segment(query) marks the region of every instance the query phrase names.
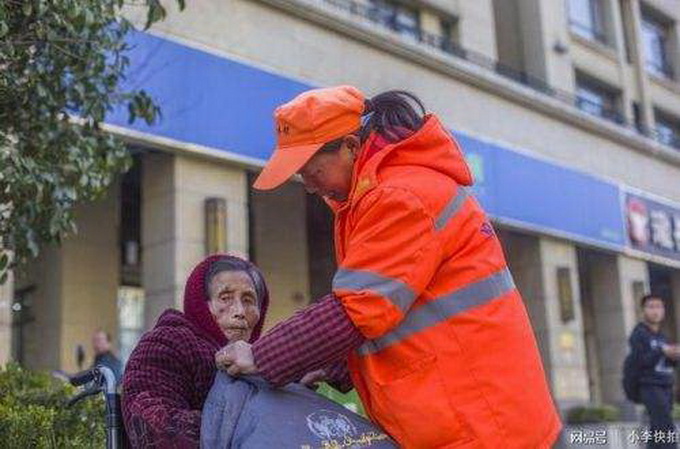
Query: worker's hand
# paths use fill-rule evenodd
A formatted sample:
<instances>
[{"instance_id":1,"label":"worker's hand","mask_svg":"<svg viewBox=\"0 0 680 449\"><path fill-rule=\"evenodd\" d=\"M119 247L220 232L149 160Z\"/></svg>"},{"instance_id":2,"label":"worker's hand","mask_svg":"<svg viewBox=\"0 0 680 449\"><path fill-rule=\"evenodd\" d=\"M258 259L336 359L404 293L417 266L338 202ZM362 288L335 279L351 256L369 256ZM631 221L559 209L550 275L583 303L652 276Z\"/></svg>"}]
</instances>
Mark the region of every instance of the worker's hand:
<instances>
[{"instance_id":1,"label":"worker's hand","mask_svg":"<svg viewBox=\"0 0 680 449\"><path fill-rule=\"evenodd\" d=\"M312 371L304 375L300 381L301 384L311 389L317 390L315 389L318 388L318 383L327 380L327 375L324 369L319 369L321 370Z\"/></svg>"},{"instance_id":2,"label":"worker's hand","mask_svg":"<svg viewBox=\"0 0 680 449\"><path fill-rule=\"evenodd\" d=\"M669 345L665 345L661 348L665 356L673 360L680 360L680 345L675 344L671 344Z\"/></svg>"},{"instance_id":3,"label":"worker's hand","mask_svg":"<svg viewBox=\"0 0 680 449\"><path fill-rule=\"evenodd\" d=\"M218 369L226 370L228 374L235 376L247 374L253 374L258 372L254 359L251 345L243 341L237 341L224 347L217 352L215 356L216 365Z\"/></svg>"}]
</instances>

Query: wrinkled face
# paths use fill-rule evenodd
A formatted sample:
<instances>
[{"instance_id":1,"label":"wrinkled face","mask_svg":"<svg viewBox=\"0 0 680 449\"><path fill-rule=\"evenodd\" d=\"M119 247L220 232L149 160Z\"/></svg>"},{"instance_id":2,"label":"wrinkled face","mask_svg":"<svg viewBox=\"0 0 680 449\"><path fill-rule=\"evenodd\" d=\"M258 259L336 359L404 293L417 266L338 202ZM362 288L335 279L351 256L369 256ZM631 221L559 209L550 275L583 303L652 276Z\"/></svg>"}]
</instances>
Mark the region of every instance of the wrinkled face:
<instances>
[{"instance_id":1,"label":"wrinkled face","mask_svg":"<svg viewBox=\"0 0 680 449\"><path fill-rule=\"evenodd\" d=\"M645 321L652 324L658 324L662 322L665 316L665 307L663 301L660 299L654 298L646 301L643 310L643 316Z\"/></svg>"},{"instance_id":2,"label":"wrinkled face","mask_svg":"<svg viewBox=\"0 0 680 449\"><path fill-rule=\"evenodd\" d=\"M254 286L248 274L242 271L221 271L216 274L210 282L209 291L209 309L221 329L230 341L244 340L248 341L256 324L259 320L260 314L258 300Z\"/></svg>"},{"instance_id":3,"label":"wrinkled face","mask_svg":"<svg viewBox=\"0 0 680 449\"><path fill-rule=\"evenodd\" d=\"M355 159L359 149L359 138L353 135L345 137L339 149L331 152L320 152L314 155L303 167L299 172L308 193L317 195L337 201L345 201L348 197L350 192Z\"/></svg>"},{"instance_id":4,"label":"wrinkled face","mask_svg":"<svg viewBox=\"0 0 680 449\"><path fill-rule=\"evenodd\" d=\"M92 344L95 354L100 354L105 353L109 351L111 347L111 345L105 332L96 332L92 337Z\"/></svg>"}]
</instances>

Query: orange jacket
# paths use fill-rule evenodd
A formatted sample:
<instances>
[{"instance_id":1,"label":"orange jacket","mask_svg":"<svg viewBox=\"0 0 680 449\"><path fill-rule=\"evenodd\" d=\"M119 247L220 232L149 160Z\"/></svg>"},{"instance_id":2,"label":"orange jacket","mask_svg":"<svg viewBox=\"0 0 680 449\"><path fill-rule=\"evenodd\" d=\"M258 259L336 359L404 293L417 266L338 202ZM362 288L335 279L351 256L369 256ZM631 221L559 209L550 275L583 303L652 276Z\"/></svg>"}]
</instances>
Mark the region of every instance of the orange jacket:
<instances>
[{"instance_id":1,"label":"orange jacket","mask_svg":"<svg viewBox=\"0 0 680 449\"><path fill-rule=\"evenodd\" d=\"M435 116L429 116L421 129L403 141L387 146L366 160L357 161L351 195L345 203L328 202L336 214L335 235L338 270L333 281L333 290L360 331L369 341L350 357L352 379L369 414L405 448L517 448L538 449L551 447L562 426L553 403L527 312L506 265L502 248L486 216L468 189L473 179L458 145Z\"/></svg>"}]
</instances>

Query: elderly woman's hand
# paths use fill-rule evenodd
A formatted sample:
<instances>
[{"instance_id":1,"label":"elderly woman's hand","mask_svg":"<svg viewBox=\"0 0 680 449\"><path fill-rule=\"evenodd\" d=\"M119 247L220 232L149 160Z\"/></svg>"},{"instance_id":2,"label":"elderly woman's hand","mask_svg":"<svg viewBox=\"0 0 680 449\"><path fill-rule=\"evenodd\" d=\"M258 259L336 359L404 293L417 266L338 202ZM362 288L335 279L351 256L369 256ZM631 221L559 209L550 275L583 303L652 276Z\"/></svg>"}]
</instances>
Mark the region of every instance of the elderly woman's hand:
<instances>
[{"instance_id":1,"label":"elderly woman's hand","mask_svg":"<svg viewBox=\"0 0 680 449\"><path fill-rule=\"evenodd\" d=\"M226 370L230 375L235 376L246 374L255 374L258 370L255 363L251 345L243 341L238 341L229 344L218 351L215 355L215 361L218 369Z\"/></svg>"},{"instance_id":2,"label":"elderly woman's hand","mask_svg":"<svg viewBox=\"0 0 680 449\"><path fill-rule=\"evenodd\" d=\"M303 376L299 382L308 388L315 390L319 387L319 383L327 380L327 375L326 370L320 369L315 371L309 372Z\"/></svg>"}]
</instances>

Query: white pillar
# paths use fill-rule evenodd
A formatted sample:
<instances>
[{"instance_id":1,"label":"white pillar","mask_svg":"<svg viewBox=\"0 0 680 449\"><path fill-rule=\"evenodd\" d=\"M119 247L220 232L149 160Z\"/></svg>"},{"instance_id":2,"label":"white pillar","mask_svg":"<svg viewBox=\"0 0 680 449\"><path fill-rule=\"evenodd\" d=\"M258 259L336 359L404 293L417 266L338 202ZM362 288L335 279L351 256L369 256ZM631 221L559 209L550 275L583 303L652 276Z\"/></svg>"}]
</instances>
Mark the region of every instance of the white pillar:
<instances>
[{"instance_id":1,"label":"white pillar","mask_svg":"<svg viewBox=\"0 0 680 449\"><path fill-rule=\"evenodd\" d=\"M76 363L75 351L78 344L82 344L86 351L85 368L93 362L93 350L91 344L91 336L95 330L102 329L110 334L113 342L117 342L118 328L118 312L117 303L120 274L120 256L118 226L119 218L119 192L118 185L114 185L103 199L78 206L75 217L78 228L78 233L64 241L60 250L62 259L61 280L61 368L71 373L79 369Z\"/></svg>"},{"instance_id":2,"label":"white pillar","mask_svg":"<svg viewBox=\"0 0 680 449\"><path fill-rule=\"evenodd\" d=\"M563 409L590 400L585 343L583 339L583 313L581 307L578 264L575 246L567 242L546 237L541 237L540 242L541 268L543 276L547 326L550 339L551 363L552 367L551 376L555 398ZM559 269L568 270L567 285L571 293L571 307L573 311L573 318L564 321L561 312L558 273Z\"/></svg>"},{"instance_id":3,"label":"white pillar","mask_svg":"<svg viewBox=\"0 0 680 449\"><path fill-rule=\"evenodd\" d=\"M61 246L47 245L43 247L38 258L28 262L26 268L19 271L15 283L15 292L23 292L25 313L31 319L23 325L22 342L24 363L28 368L40 370L62 369L68 372L77 372L76 347L82 345L86 355L82 368L88 367L92 360L91 336L94 330L101 328L109 332L115 342L118 328L117 295L119 276L118 237L118 188L114 185L101 200L76 206L74 217L79 231L64 240Z\"/></svg>"},{"instance_id":4,"label":"white pillar","mask_svg":"<svg viewBox=\"0 0 680 449\"><path fill-rule=\"evenodd\" d=\"M568 243L552 239L505 231L500 231L508 263L518 288L526 304L553 395L561 410L589 401L589 392L582 319L576 251L574 247ZM559 268L568 269L574 315L572 319L563 323L560 310L558 278L557 272Z\"/></svg>"},{"instance_id":5,"label":"white pillar","mask_svg":"<svg viewBox=\"0 0 680 449\"><path fill-rule=\"evenodd\" d=\"M636 75L640 101L641 122L648 131L654 129L655 121L649 85L649 80L646 69L645 54L642 37L642 22L640 4L639 0L628 0L622 5L628 9L624 12L629 14L631 19L631 26L629 30L631 34L631 55Z\"/></svg>"},{"instance_id":6,"label":"white pillar","mask_svg":"<svg viewBox=\"0 0 680 449\"><path fill-rule=\"evenodd\" d=\"M275 323L292 315L294 311L308 305L310 298L310 293L307 220L305 191L301 183L291 182L272 192L254 192L252 199L253 239L254 259L266 277L271 296L276 299L272 302L265 326L270 327ZM324 265L328 261L321 261Z\"/></svg>"},{"instance_id":7,"label":"white pillar","mask_svg":"<svg viewBox=\"0 0 680 449\"><path fill-rule=\"evenodd\" d=\"M205 201L212 197L224 198L227 203L226 217L227 251L242 256L248 255L248 228L247 177L244 169L228 163L187 156L154 153L145 155L142 159L142 216L143 284L145 291L145 328L151 328L160 314L167 308L182 308L185 282L194 266L206 256L205 213Z\"/></svg>"},{"instance_id":8,"label":"white pillar","mask_svg":"<svg viewBox=\"0 0 680 449\"><path fill-rule=\"evenodd\" d=\"M13 299L14 277L11 271L4 285L0 285L0 366L3 366L10 360L12 351L12 307Z\"/></svg>"}]
</instances>

